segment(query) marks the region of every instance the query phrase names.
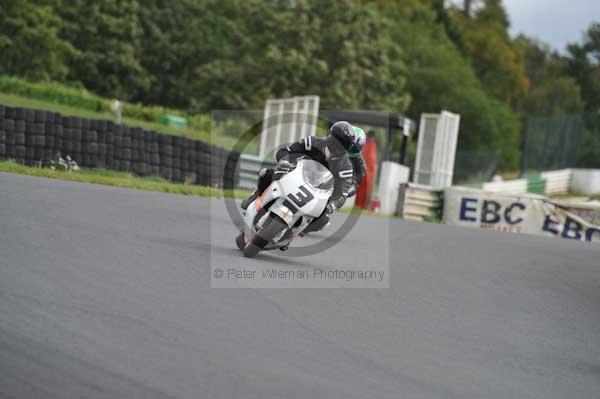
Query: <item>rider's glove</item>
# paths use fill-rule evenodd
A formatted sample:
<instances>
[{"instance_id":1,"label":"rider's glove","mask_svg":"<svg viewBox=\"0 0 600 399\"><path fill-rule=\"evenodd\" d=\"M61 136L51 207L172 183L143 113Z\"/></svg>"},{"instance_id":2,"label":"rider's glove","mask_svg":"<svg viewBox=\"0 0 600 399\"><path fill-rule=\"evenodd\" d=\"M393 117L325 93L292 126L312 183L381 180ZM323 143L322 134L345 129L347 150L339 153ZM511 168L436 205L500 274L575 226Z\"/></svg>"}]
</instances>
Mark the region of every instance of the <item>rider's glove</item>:
<instances>
[{"instance_id":1,"label":"rider's glove","mask_svg":"<svg viewBox=\"0 0 600 399\"><path fill-rule=\"evenodd\" d=\"M351 197L355 195L357 191L357 186L355 185L351 185L353 186L349 189L348 193L348 197Z\"/></svg>"},{"instance_id":2,"label":"rider's glove","mask_svg":"<svg viewBox=\"0 0 600 399\"><path fill-rule=\"evenodd\" d=\"M295 167L295 165L287 160L285 159L281 159L278 164L278 165L277 169L279 170L288 172L294 169Z\"/></svg>"}]
</instances>

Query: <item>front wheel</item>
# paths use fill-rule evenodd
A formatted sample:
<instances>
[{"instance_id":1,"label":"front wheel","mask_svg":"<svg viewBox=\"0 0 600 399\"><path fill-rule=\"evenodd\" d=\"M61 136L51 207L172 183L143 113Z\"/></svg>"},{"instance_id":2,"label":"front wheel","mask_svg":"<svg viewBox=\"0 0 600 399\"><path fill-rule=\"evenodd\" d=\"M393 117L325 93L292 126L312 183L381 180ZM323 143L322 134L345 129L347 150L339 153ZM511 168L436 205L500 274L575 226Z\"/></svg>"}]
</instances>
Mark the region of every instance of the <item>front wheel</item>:
<instances>
[{"instance_id":1,"label":"front wheel","mask_svg":"<svg viewBox=\"0 0 600 399\"><path fill-rule=\"evenodd\" d=\"M235 241L238 249L243 251L244 248L246 243L245 244L245 239L243 229L238 236L237 236Z\"/></svg>"},{"instance_id":2,"label":"front wheel","mask_svg":"<svg viewBox=\"0 0 600 399\"><path fill-rule=\"evenodd\" d=\"M273 214L271 214L261 230L254 235L246 244L243 250L244 257L252 258L262 250L278 235L288 228L287 224L279 217Z\"/></svg>"}]
</instances>

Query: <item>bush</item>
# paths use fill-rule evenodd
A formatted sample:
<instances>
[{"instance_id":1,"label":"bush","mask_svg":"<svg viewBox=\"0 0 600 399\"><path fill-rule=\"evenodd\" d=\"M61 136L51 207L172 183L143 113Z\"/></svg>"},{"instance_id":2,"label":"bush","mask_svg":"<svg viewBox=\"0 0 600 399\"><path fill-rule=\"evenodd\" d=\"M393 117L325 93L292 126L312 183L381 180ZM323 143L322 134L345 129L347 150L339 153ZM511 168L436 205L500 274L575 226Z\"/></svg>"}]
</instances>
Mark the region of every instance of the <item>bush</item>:
<instances>
[{"instance_id":1,"label":"bush","mask_svg":"<svg viewBox=\"0 0 600 399\"><path fill-rule=\"evenodd\" d=\"M60 104L82 108L93 111L109 111L108 101L90 93L84 89L72 87L50 82L40 83L31 83L21 79L4 75L0 77L0 92L14 94L30 98L54 102Z\"/></svg>"},{"instance_id":2,"label":"bush","mask_svg":"<svg viewBox=\"0 0 600 399\"><path fill-rule=\"evenodd\" d=\"M111 100L93 94L85 89L51 82L44 82L34 83L14 77L4 75L0 75L0 92L18 95L38 100L43 100L96 112L110 112L110 106ZM186 117L190 128L206 131L210 131L210 116L201 114L192 116L182 111L156 106L145 106L141 104L123 103L123 117L161 124L164 114L171 114Z\"/></svg>"}]
</instances>

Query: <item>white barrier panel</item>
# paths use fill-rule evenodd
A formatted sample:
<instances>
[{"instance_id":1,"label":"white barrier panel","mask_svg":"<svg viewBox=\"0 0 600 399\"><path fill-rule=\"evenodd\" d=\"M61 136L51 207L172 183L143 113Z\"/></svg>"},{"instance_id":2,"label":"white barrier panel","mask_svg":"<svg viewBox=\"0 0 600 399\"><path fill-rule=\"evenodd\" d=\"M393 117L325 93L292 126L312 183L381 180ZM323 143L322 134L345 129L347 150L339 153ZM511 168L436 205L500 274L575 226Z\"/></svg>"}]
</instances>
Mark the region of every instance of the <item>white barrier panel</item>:
<instances>
[{"instance_id":1,"label":"white barrier panel","mask_svg":"<svg viewBox=\"0 0 600 399\"><path fill-rule=\"evenodd\" d=\"M400 187L396 215L409 220L425 221L430 218L437 219L441 216L440 212L442 208L441 191L432 189L432 187L410 183L402 183Z\"/></svg>"},{"instance_id":2,"label":"white barrier panel","mask_svg":"<svg viewBox=\"0 0 600 399\"><path fill-rule=\"evenodd\" d=\"M414 182L418 184L429 185L437 189L442 189L452 185L455 157L460 121L460 115L451 113L443 110L441 114L422 114L419 126L419 132L415 165Z\"/></svg>"},{"instance_id":3,"label":"white barrier panel","mask_svg":"<svg viewBox=\"0 0 600 399\"><path fill-rule=\"evenodd\" d=\"M572 176L571 188L573 192L581 194L590 195L600 194L600 169L573 169Z\"/></svg>"},{"instance_id":4,"label":"white barrier panel","mask_svg":"<svg viewBox=\"0 0 600 399\"><path fill-rule=\"evenodd\" d=\"M482 189L486 191L501 193L506 194L519 194L527 192L527 180L523 179L517 179L515 180L502 181L483 183Z\"/></svg>"},{"instance_id":5,"label":"white barrier panel","mask_svg":"<svg viewBox=\"0 0 600 399\"><path fill-rule=\"evenodd\" d=\"M554 194L567 193L570 191L572 174L572 169L563 169L561 170L549 171L543 172L539 175L546 180L546 185L545 194L550 195Z\"/></svg>"},{"instance_id":6,"label":"white barrier panel","mask_svg":"<svg viewBox=\"0 0 600 399\"><path fill-rule=\"evenodd\" d=\"M290 143L298 140L303 137L315 135L318 118L320 97L318 96L297 96L292 98L280 99L270 99L266 101L263 116L263 131L261 132L258 159L263 160L274 149L279 147L285 143Z\"/></svg>"},{"instance_id":7,"label":"white barrier panel","mask_svg":"<svg viewBox=\"0 0 600 399\"><path fill-rule=\"evenodd\" d=\"M600 226L591 224L577 215L566 210L549 201L545 197L529 194L514 196L457 187L452 187L445 190L443 218L446 224L508 232L552 236L583 241L595 241L600 242Z\"/></svg>"},{"instance_id":8,"label":"white barrier panel","mask_svg":"<svg viewBox=\"0 0 600 399\"><path fill-rule=\"evenodd\" d=\"M378 194L380 201L380 212L383 214L392 214L396 212L396 208L400 184L408 182L409 176L410 168L394 162L388 161L382 162Z\"/></svg>"}]
</instances>

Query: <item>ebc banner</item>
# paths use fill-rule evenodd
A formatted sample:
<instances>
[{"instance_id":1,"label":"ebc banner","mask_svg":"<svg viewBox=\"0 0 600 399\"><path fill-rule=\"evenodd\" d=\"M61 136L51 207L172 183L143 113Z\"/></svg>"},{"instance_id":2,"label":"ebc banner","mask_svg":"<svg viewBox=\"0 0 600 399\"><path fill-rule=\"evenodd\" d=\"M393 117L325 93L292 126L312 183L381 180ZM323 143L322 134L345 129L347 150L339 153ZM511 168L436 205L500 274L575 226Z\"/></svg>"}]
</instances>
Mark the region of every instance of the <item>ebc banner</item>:
<instances>
[{"instance_id":1,"label":"ebc banner","mask_svg":"<svg viewBox=\"0 0 600 399\"><path fill-rule=\"evenodd\" d=\"M444 197L444 220L445 224L469 227L475 227L497 231L554 236L583 241L600 241L600 226L592 224L541 196L528 194L518 195L509 195L456 187L452 187L445 190Z\"/></svg>"}]
</instances>

